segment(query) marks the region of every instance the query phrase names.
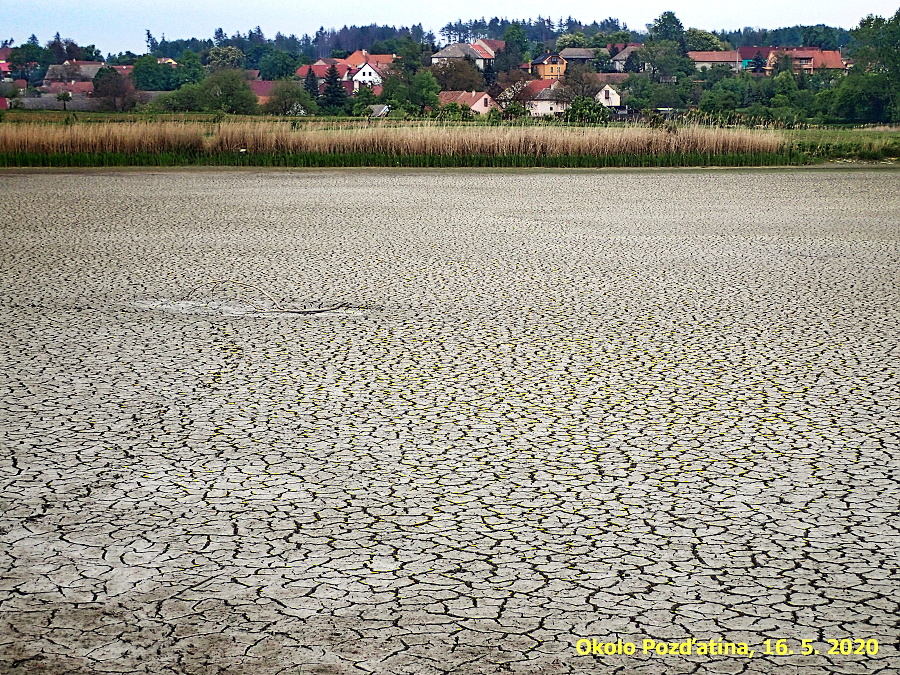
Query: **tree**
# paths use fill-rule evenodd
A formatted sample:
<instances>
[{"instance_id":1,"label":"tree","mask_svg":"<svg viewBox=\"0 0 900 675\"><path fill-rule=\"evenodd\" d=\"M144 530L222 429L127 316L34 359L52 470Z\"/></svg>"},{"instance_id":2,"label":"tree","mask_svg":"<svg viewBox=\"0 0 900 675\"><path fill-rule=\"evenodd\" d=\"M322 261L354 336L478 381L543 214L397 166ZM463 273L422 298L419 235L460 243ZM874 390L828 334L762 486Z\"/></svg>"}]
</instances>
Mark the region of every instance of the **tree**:
<instances>
[{"instance_id":1,"label":"tree","mask_svg":"<svg viewBox=\"0 0 900 675\"><path fill-rule=\"evenodd\" d=\"M581 32L562 34L556 41L556 50L558 51L568 47L587 47L588 43L586 36Z\"/></svg>"},{"instance_id":2,"label":"tree","mask_svg":"<svg viewBox=\"0 0 900 675\"><path fill-rule=\"evenodd\" d=\"M441 90L483 90L485 86L485 80L481 73L473 63L467 59L447 59L431 67L431 72L439 84Z\"/></svg>"},{"instance_id":3,"label":"tree","mask_svg":"<svg viewBox=\"0 0 900 675\"><path fill-rule=\"evenodd\" d=\"M29 41L25 44L12 49L8 58L15 75L33 84L44 78L47 67L52 63L53 57L49 50L42 48L36 41L37 37L33 36L35 42Z\"/></svg>"},{"instance_id":4,"label":"tree","mask_svg":"<svg viewBox=\"0 0 900 675\"><path fill-rule=\"evenodd\" d=\"M144 55L135 60L131 76L134 86L138 89L146 91L167 91L176 88L177 84L174 77L174 70L170 65L157 63L157 58L151 55Z\"/></svg>"},{"instance_id":5,"label":"tree","mask_svg":"<svg viewBox=\"0 0 900 675\"><path fill-rule=\"evenodd\" d=\"M676 44L681 55L686 55L687 51L685 32L682 24L673 12L667 11L660 15L649 28L652 40L657 41L668 41Z\"/></svg>"},{"instance_id":6,"label":"tree","mask_svg":"<svg viewBox=\"0 0 900 675\"><path fill-rule=\"evenodd\" d=\"M851 31L857 45L853 53L856 62L854 69L882 76L889 85L891 115L892 121L900 121L900 8L889 20L879 16L869 15L860 22L859 27Z\"/></svg>"},{"instance_id":7,"label":"tree","mask_svg":"<svg viewBox=\"0 0 900 675\"><path fill-rule=\"evenodd\" d=\"M203 80L206 74L203 68L199 55L189 50L184 50L178 60L178 64L171 76L171 81L177 88L187 84L197 83Z\"/></svg>"},{"instance_id":8,"label":"tree","mask_svg":"<svg viewBox=\"0 0 900 675\"><path fill-rule=\"evenodd\" d=\"M724 46L720 39L712 33L694 28L688 28L684 34L687 51L722 51Z\"/></svg>"},{"instance_id":9,"label":"tree","mask_svg":"<svg viewBox=\"0 0 900 675\"><path fill-rule=\"evenodd\" d=\"M576 96L563 114L563 118L566 122L578 124L595 124L607 122L609 118L609 112L607 108L600 103L596 101L591 97L580 96Z\"/></svg>"},{"instance_id":10,"label":"tree","mask_svg":"<svg viewBox=\"0 0 900 675\"><path fill-rule=\"evenodd\" d=\"M238 69L243 68L245 57L244 53L235 47L229 46L215 47L210 50L207 59L207 67L212 72L219 70Z\"/></svg>"},{"instance_id":11,"label":"tree","mask_svg":"<svg viewBox=\"0 0 900 675\"><path fill-rule=\"evenodd\" d=\"M647 41L643 47L633 52L629 56L636 54L638 59L643 63L655 81L674 76L680 73L691 74L695 72L695 67L692 61L682 54L678 45L675 41L654 39Z\"/></svg>"},{"instance_id":12,"label":"tree","mask_svg":"<svg viewBox=\"0 0 900 675\"><path fill-rule=\"evenodd\" d=\"M62 102L63 106L63 110L66 111L67 109L67 102L72 101L72 96L71 92L63 91L56 94L56 100Z\"/></svg>"},{"instance_id":13,"label":"tree","mask_svg":"<svg viewBox=\"0 0 900 675\"><path fill-rule=\"evenodd\" d=\"M264 80L275 80L289 78L293 77L297 68L297 60L295 56L286 52L280 51L272 51L264 56L260 61L260 77Z\"/></svg>"},{"instance_id":14,"label":"tree","mask_svg":"<svg viewBox=\"0 0 900 675\"><path fill-rule=\"evenodd\" d=\"M353 95L352 100L353 104L352 111L352 115L357 116L366 117L371 116L372 112L370 106L377 103L377 98L372 90L368 87L363 86Z\"/></svg>"},{"instance_id":15,"label":"tree","mask_svg":"<svg viewBox=\"0 0 900 675\"><path fill-rule=\"evenodd\" d=\"M505 48L496 54L493 66L497 73L505 73L517 71L522 63L524 58L522 50L521 52L516 43L507 43Z\"/></svg>"},{"instance_id":16,"label":"tree","mask_svg":"<svg viewBox=\"0 0 900 675\"><path fill-rule=\"evenodd\" d=\"M274 86L271 97L263 106L263 112L268 114L292 116L300 116L318 113L318 106L314 100L300 83L288 80L283 80Z\"/></svg>"},{"instance_id":17,"label":"tree","mask_svg":"<svg viewBox=\"0 0 900 675\"><path fill-rule=\"evenodd\" d=\"M345 114L349 96L342 82L336 67L333 63L326 72L323 91L321 98L321 105L325 112L332 115L336 115Z\"/></svg>"},{"instance_id":18,"label":"tree","mask_svg":"<svg viewBox=\"0 0 900 675\"><path fill-rule=\"evenodd\" d=\"M508 25L503 34L503 39L506 44L506 49L515 48L521 56L528 50L528 38L521 24L517 22L513 22Z\"/></svg>"},{"instance_id":19,"label":"tree","mask_svg":"<svg viewBox=\"0 0 900 675\"><path fill-rule=\"evenodd\" d=\"M762 56L761 52L757 51L755 55L751 61L750 60L749 68L751 72L759 74L764 72L767 62L766 58Z\"/></svg>"},{"instance_id":20,"label":"tree","mask_svg":"<svg viewBox=\"0 0 900 675\"><path fill-rule=\"evenodd\" d=\"M638 54L638 50L632 50L625 59L624 68L624 72L629 73L640 73L643 69L643 64Z\"/></svg>"},{"instance_id":21,"label":"tree","mask_svg":"<svg viewBox=\"0 0 900 675\"><path fill-rule=\"evenodd\" d=\"M565 76L565 83L568 88L571 89L576 97L587 98L593 97L601 88L595 76L595 72L591 66L573 63L567 66Z\"/></svg>"},{"instance_id":22,"label":"tree","mask_svg":"<svg viewBox=\"0 0 900 675\"><path fill-rule=\"evenodd\" d=\"M257 99L247 82L242 72L237 70L221 70L211 75L199 85L186 85L201 87L203 109L212 112L219 111L234 114L254 114L257 109Z\"/></svg>"},{"instance_id":23,"label":"tree","mask_svg":"<svg viewBox=\"0 0 900 675\"><path fill-rule=\"evenodd\" d=\"M398 57L393 64L393 69L404 76L407 80L416 74L424 65L422 61L423 51L422 52L423 45L415 42L407 36L401 42L396 53Z\"/></svg>"},{"instance_id":24,"label":"tree","mask_svg":"<svg viewBox=\"0 0 900 675\"><path fill-rule=\"evenodd\" d=\"M110 67L104 67L99 70L93 79L94 96L105 100L110 107L117 111L123 111L133 107L136 101L135 86L130 78L121 75L114 69Z\"/></svg>"},{"instance_id":25,"label":"tree","mask_svg":"<svg viewBox=\"0 0 900 675\"><path fill-rule=\"evenodd\" d=\"M318 79L314 71L312 66L308 66L308 70L303 82L304 88L314 100L319 97L319 86Z\"/></svg>"}]
</instances>

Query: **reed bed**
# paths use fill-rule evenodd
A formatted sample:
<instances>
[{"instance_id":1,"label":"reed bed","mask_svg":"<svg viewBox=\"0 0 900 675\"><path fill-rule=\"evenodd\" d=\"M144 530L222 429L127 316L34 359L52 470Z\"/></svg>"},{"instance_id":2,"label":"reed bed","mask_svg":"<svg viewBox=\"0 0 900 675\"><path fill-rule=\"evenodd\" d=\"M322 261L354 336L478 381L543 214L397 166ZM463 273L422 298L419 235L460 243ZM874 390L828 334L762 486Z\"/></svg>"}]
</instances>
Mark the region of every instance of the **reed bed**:
<instances>
[{"instance_id":1,"label":"reed bed","mask_svg":"<svg viewBox=\"0 0 900 675\"><path fill-rule=\"evenodd\" d=\"M315 128L283 122L231 122L219 123L142 121L131 123L73 125L32 124L0 125L0 164L24 166L43 157L57 157L49 165L65 165L65 156L79 162L67 165L90 165L90 156L108 159L100 165L127 163L129 155L137 165L153 164L156 156L161 164L238 164L311 166L384 165L449 166L617 166L678 165L681 156L686 164L763 164L784 163L787 156L785 138L772 131L691 126L668 130L643 127L575 127L553 126L526 127L510 126L482 127L429 124L394 126L337 125Z\"/></svg>"}]
</instances>

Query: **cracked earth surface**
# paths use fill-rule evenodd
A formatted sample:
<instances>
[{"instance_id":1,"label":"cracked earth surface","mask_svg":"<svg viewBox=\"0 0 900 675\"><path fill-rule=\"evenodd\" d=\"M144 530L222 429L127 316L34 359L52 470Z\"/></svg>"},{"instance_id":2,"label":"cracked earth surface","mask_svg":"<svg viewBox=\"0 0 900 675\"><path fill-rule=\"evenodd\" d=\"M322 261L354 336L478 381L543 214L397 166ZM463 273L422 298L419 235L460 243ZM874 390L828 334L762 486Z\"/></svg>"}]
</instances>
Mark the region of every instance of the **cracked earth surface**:
<instances>
[{"instance_id":1,"label":"cracked earth surface","mask_svg":"<svg viewBox=\"0 0 900 675\"><path fill-rule=\"evenodd\" d=\"M0 672L9 674L540 673L898 673L898 541L900 197L898 173L889 171L429 172L380 171L5 173L3 187L0 441ZM297 306L348 302L352 310L312 315L261 314L251 309L264 296L219 286L204 293L206 312L187 311L181 298L199 283L222 277L254 284ZM688 638L749 643L756 656L642 654L641 640L682 641ZM581 638L637 643L635 655L578 655ZM876 655L829 655L827 639L879 640ZM785 638L796 655L762 655L763 641ZM812 640L819 654L801 656L800 639Z\"/></svg>"}]
</instances>

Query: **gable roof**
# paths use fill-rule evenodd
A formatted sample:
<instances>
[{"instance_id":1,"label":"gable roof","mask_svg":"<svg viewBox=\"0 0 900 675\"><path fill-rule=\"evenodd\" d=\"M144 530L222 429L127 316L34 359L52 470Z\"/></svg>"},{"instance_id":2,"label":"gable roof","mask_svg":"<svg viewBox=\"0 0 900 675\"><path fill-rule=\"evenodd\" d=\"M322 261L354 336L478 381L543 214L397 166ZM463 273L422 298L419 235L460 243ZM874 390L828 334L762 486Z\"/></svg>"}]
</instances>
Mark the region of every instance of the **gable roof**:
<instances>
[{"instance_id":1,"label":"gable roof","mask_svg":"<svg viewBox=\"0 0 900 675\"><path fill-rule=\"evenodd\" d=\"M505 49L506 44L504 40L478 39L475 44L480 44L490 51L492 57L496 56L496 53Z\"/></svg>"},{"instance_id":2,"label":"gable roof","mask_svg":"<svg viewBox=\"0 0 900 675\"><path fill-rule=\"evenodd\" d=\"M774 47L763 47L756 46L752 47L739 47L737 50L741 60L751 60L755 58L758 52L763 58L767 58L771 52L778 49Z\"/></svg>"},{"instance_id":3,"label":"gable roof","mask_svg":"<svg viewBox=\"0 0 900 675\"><path fill-rule=\"evenodd\" d=\"M540 79L538 80L534 80L527 82L523 90L523 95L529 99L535 96L539 91L553 87L556 81Z\"/></svg>"},{"instance_id":4,"label":"gable roof","mask_svg":"<svg viewBox=\"0 0 900 675\"><path fill-rule=\"evenodd\" d=\"M94 92L93 82L76 82L72 83L62 82L52 82L46 84L39 89L45 93L56 94L66 92L73 94L90 94Z\"/></svg>"},{"instance_id":5,"label":"gable roof","mask_svg":"<svg viewBox=\"0 0 900 675\"><path fill-rule=\"evenodd\" d=\"M530 63L533 65L538 65L543 64L549 62L554 62L553 59L560 59L564 64L565 60L559 53L553 52L546 52L536 58Z\"/></svg>"},{"instance_id":6,"label":"gable roof","mask_svg":"<svg viewBox=\"0 0 900 675\"><path fill-rule=\"evenodd\" d=\"M393 63L395 56L392 54L371 54L365 50L357 50L348 56L344 61L352 67L360 67L366 63L375 66L387 66Z\"/></svg>"},{"instance_id":7,"label":"gable roof","mask_svg":"<svg viewBox=\"0 0 900 675\"><path fill-rule=\"evenodd\" d=\"M296 75L301 78L305 78L311 69L317 78L324 79L331 65L319 64L300 66L296 71ZM349 71L351 76L357 71L344 64L334 64L340 78L345 80Z\"/></svg>"},{"instance_id":8,"label":"gable roof","mask_svg":"<svg viewBox=\"0 0 900 675\"><path fill-rule=\"evenodd\" d=\"M593 60L595 57L595 49L574 47L567 47L559 52L560 56L567 60L573 59L582 60Z\"/></svg>"},{"instance_id":9,"label":"gable roof","mask_svg":"<svg viewBox=\"0 0 900 675\"><path fill-rule=\"evenodd\" d=\"M253 81L249 81L248 84L255 95L259 98L267 98L272 96L272 93L275 87L280 81L262 80L255 80Z\"/></svg>"},{"instance_id":10,"label":"gable roof","mask_svg":"<svg viewBox=\"0 0 900 675\"><path fill-rule=\"evenodd\" d=\"M638 44L629 44L621 49L621 50L612 57L611 61L622 61L624 62L631 53L642 46Z\"/></svg>"},{"instance_id":11,"label":"gable roof","mask_svg":"<svg viewBox=\"0 0 900 675\"><path fill-rule=\"evenodd\" d=\"M488 107L498 107L488 93L483 91L441 91L438 95L441 106L453 102L462 105L466 105L471 108L480 103L484 98L488 98Z\"/></svg>"},{"instance_id":12,"label":"gable roof","mask_svg":"<svg viewBox=\"0 0 900 675\"><path fill-rule=\"evenodd\" d=\"M687 56L697 63L726 63L733 64L740 60L738 51L689 51Z\"/></svg>"},{"instance_id":13,"label":"gable roof","mask_svg":"<svg viewBox=\"0 0 900 675\"><path fill-rule=\"evenodd\" d=\"M439 59L444 58L484 58L474 49L472 45L463 43L457 43L449 45L443 49L432 55L432 59L437 58Z\"/></svg>"},{"instance_id":14,"label":"gable roof","mask_svg":"<svg viewBox=\"0 0 900 675\"><path fill-rule=\"evenodd\" d=\"M44 79L52 81L65 81L78 80L87 81L92 80L97 73L105 64L101 62L80 62L73 61L49 66L45 75Z\"/></svg>"},{"instance_id":15,"label":"gable roof","mask_svg":"<svg viewBox=\"0 0 900 675\"><path fill-rule=\"evenodd\" d=\"M548 87L538 91L532 96L530 96L528 100L533 100L538 101L542 100L551 101L567 101L571 100L570 93L563 88Z\"/></svg>"}]
</instances>

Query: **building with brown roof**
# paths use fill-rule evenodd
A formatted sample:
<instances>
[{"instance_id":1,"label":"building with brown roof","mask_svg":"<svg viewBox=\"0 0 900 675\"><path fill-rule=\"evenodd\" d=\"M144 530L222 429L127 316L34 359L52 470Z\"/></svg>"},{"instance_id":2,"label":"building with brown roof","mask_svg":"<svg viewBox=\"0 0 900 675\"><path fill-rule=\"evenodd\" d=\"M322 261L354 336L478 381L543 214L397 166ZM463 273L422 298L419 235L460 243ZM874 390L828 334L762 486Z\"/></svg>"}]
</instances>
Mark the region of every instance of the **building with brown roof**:
<instances>
[{"instance_id":1,"label":"building with brown roof","mask_svg":"<svg viewBox=\"0 0 900 675\"><path fill-rule=\"evenodd\" d=\"M706 70L716 66L723 65L728 67L735 72L742 70L742 63L738 51L689 51L687 56L694 61L697 70Z\"/></svg>"}]
</instances>

